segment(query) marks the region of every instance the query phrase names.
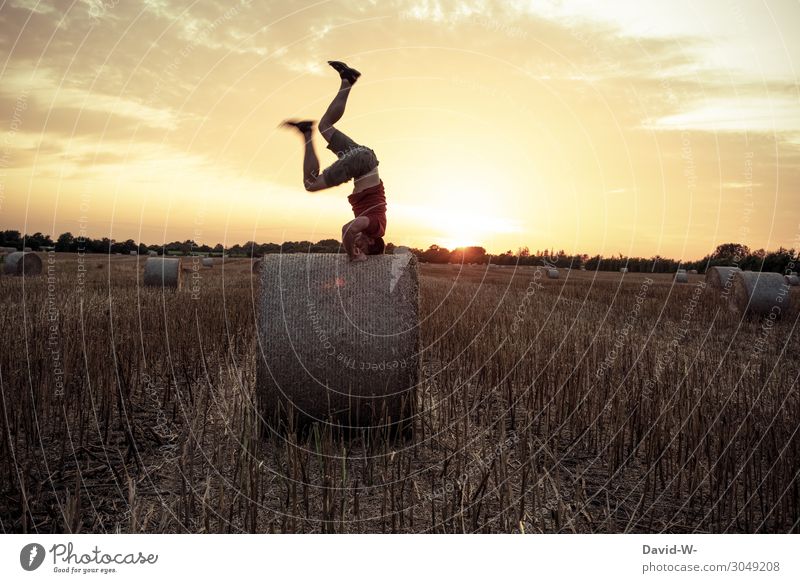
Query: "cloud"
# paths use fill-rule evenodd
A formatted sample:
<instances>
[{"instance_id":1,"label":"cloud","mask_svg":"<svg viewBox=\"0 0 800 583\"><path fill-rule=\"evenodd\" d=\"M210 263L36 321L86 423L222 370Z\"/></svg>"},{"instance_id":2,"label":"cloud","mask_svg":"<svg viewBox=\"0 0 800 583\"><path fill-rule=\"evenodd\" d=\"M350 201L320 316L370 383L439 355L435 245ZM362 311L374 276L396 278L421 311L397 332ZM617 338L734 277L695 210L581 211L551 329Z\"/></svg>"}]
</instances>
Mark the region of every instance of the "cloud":
<instances>
[{"instance_id":1,"label":"cloud","mask_svg":"<svg viewBox=\"0 0 800 583\"><path fill-rule=\"evenodd\" d=\"M576 200L588 217L631 211L639 197L664 198L664 210L698 203L712 213L719 196L738 191L744 149L754 152L755 187L766 199L778 189L800 187L800 124L795 77L758 77L758 71L726 68L717 54L732 42L711 24L707 35L697 23L658 23L657 34L646 33L647 9L632 8L630 19L615 7L574 9L567 3L426 0L374 2L159 0L112 2L84 1L63 8L59 3L16 0L0 9L0 47L9 60L0 74L0 116L7 125L20 94L28 100L12 149L14 168L36 160L36 171L98 172L127 167L163 173L173 179L202 165L251 181L296 187L302 153L296 137L275 131L280 120L294 115L318 120L337 88L337 80L324 62L332 58L354 61L365 73L346 119L347 130L381 148L382 169L399 184L444 172L472 177L478 168L486 175L485 185L506 184L504 196L527 200L538 196L556 212L566 212L559 205ZM681 134L687 134L698 170L696 193L687 193ZM446 155L456 141L483 152L480 160ZM413 173L397 170L406 158L403 143L419 150ZM511 234L520 232L517 223L496 223L493 230ZM734 38L741 45L762 43L752 20L753 37ZM155 168L150 157L155 151L165 162ZM791 55L797 52L797 39L787 39Z\"/></svg>"}]
</instances>

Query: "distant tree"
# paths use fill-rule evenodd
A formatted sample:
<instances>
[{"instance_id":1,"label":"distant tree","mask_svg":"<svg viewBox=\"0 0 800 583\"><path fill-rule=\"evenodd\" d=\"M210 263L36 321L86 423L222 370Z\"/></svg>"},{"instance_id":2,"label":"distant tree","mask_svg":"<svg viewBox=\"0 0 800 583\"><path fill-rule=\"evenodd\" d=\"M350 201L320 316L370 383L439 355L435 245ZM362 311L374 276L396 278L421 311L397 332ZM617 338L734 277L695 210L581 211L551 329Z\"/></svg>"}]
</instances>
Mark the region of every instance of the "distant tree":
<instances>
[{"instance_id":1,"label":"distant tree","mask_svg":"<svg viewBox=\"0 0 800 583\"><path fill-rule=\"evenodd\" d=\"M422 253L422 259L424 262L435 263L448 263L450 256L450 251L446 248L433 244L426 251Z\"/></svg>"},{"instance_id":2,"label":"distant tree","mask_svg":"<svg viewBox=\"0 0 800 583\"><path fill-rule=\"evenodd\" d=\"M14 230L7 230L0 233L0 240L1 246L8 246L15 247L21 250L22 246L21 232Z\"/></svg>"},{"instance_id":3,"label":"distant tree","mask_svg":"<svg viewBox=\"0 0 800 583\"><path fill-rule=\"evenodd\" d=\"M311 247L310 252L315 253L338 253L343 252L341 244L338 240L332 239L325 239L319 241Z\"/></svg>"},{"instance_id":4,"label":"distant tree","mask_svg":"<svg viewBox=\"0 0 800 583\"><path fill-rule=\"evenodd\" d=\"M309 252L313 245L310 241L299 241L295 242L291 241L288 241L281 244L281 253L305 253Z\"/></svg>"},{"instance_id":5,"label":"distant tree","mask_svg":"<svg viewBox=\"0 0 800 583\"><path fill-rule=\"evenodd\" d=\"M112 253L120 253L126 255L130 254L131 251L138 251L138 246L133 239L129 239L123 242L112 242L110 248Z\"/></svg>"},{"instance_id":6,"label":"distant tree","mask_svg":"<svg viewBox=\"0 0 800 583\"><path fill-rule=\"evenodd\" d=\"M24 239L24 246L30 247L32 250L37 251L45 247L53 247L53 242L49 235L46 235L40 232L37 232L32 235L26 235Z\"/></svg>"},{"instance_id":7,"label":"distant tree","mask_svg":"<svg viewBox=\"0 0 800 583\"><path fill-rule=\"evenodd\" d=\"M60 252L70 252L75 251L75 239L71 232L66 232L59 235L55 244L55 251Z\"/></svg>"},{"instance_id":8,"label":"distant tree","mask_svg":"<svg viewBox=\"0 0 800 583\"><path fill-rule=\"evenodd\" d=\"M467 246L469 247L457 248L451 252L449 260L452 263L463 264L478 263L486 263L486 252L485 248L477 246Z\"/></svg>"},{"instance_id":9,"label":"distant tree","mask_svg":"<svg viewBox=\"0 0 800 583\"><path fill-rule=\"evenodd\" d=\"M750 250L748 246L738 243L726 243L717 246L711 257L716 264L721 261L731 263L739 263L746 258L750 254Z\"/></svg>"},{"instance_id":10,"label":"distant tree","mask_svg":"<svg viewBox=\"0 0 800 583\"><path fill-rule=\"evenodd\" d=\"M275 243L268 243L260 245L260 250L261 254L270 254L279 253L281 250L281 246Z\"/></svg>"},{"instance_id":11,"label":"distant tree","mask_svg":"<svg viewBox=\"0 0 800 583\"><path fill-rule=\"evenodd\" d=\"M508 250L504 253L492 256L491 263L501 265L511 265L517 263L517 259L511 250Z\"/></svg>"}]
</instances>

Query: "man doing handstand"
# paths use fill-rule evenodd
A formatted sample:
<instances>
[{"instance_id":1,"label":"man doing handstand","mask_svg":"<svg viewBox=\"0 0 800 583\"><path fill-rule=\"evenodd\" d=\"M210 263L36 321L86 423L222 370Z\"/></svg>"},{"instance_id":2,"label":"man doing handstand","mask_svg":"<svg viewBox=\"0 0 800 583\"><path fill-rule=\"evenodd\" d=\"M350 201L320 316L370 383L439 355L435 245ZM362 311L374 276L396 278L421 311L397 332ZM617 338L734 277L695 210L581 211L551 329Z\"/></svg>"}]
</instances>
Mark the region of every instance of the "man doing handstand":
<instances>
[{"instance_id":1,"label":"man doing handstand","mask_svg":"<svg viewBox=\"0 0 800 583\"><path fill-rule=\"evenodd\" d=\"M337 155L338 160L320 173L318 160L312 143L313 121L286 121L283 125L297 129L303 135L305 146L303 169L304 186L307 191L315 191L330 188L354 179L353 193L348 196L355 218L342 226L342 239L344 247L351 261L365 261L368 255L383 254L385 245L383 239L386 226L386 201L383 183L379 176L377 167L379 163L373 150L356 142L332 125L340 120L344 113L350 90L361 74L340 61L329 61L330 65L338 72L341 78L340 89L318 124L319 131L328 143L327 148Z\"/></svg>"}]
</instances>

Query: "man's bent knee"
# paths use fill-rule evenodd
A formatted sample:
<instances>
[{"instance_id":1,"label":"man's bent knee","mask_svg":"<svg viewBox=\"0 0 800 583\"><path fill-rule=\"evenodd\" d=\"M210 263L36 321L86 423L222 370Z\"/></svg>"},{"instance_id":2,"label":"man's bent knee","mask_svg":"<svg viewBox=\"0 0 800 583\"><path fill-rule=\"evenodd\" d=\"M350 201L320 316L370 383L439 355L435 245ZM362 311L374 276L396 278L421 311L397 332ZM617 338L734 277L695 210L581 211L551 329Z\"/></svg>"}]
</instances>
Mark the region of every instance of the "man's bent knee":
<instances>
[{"instance_id":1,"label":"man's bent knee","mask_svg":"<svg viewBox=\"0 0 800 583\"><path fill-rule=\"evenodd\" d=\"M320 133L327 142L329 142L335 131L335 127L323 119L318 124L317 128Z\"/></svg>"},{"instance_id":2,"label":"man's bent knee","mask_svg":"<svg viewBox=\"0 0 800 583\"><path fill-rule=\"evenodd\" d=\"M316 177L312 179L310 178L304 180L304 186L306 191L311 192L320 190L331 187L325 181L324 174Z\"/></svg>"}]
</instances>

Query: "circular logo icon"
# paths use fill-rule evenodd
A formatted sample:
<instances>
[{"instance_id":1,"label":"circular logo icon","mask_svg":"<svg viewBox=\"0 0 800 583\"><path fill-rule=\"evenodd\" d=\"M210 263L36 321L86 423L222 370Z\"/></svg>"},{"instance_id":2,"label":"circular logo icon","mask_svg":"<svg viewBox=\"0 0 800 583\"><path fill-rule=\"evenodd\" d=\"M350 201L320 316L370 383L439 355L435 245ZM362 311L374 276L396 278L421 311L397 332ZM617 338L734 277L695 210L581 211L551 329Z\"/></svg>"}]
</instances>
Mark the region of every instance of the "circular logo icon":
<instances>
[{"instance_id":1,"label":"circular logo icon","mask_svg":"<svg viewBox=\"0 0 800 583\"><path fill-rule=\"evenodd\" d=\"M30 543L23 547L20 553L20 563L23 569L27 571L33 571L40 567L45 558L45 550L43 546L37 543Z\"/></svg>"}]
</instances>

